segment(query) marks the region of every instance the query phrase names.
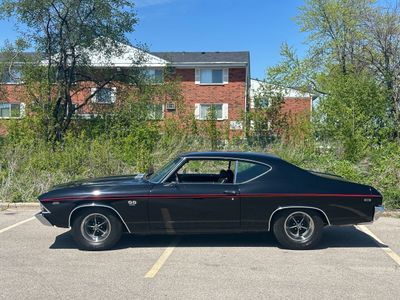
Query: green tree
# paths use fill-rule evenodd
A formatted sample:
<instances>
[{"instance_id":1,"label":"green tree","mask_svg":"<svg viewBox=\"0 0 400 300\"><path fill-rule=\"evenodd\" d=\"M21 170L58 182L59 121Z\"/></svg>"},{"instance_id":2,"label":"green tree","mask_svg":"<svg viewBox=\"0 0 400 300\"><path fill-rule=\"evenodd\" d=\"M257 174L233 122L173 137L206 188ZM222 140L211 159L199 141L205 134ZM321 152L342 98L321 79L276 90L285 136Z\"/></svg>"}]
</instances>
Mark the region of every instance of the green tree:
<instances>
[{"instance_id":1,"label":"green tree","mask_svg":"<svg viewBox=\"0 0 400 300\"><path fill-rule=\"evenodd\" d=\"M303 6L300 7L300 14L296 19L301 31L309 34L308 42L310 43L310 53L315 61L317 58L320 62L327 61L339 64L342 73L346 74L357 65L356 58L360 49L361 42L363 39L363 32L360 25L366 14L370 11L373 0L306 0Z\"/></svg>"},{"instance_id":2,"label":"green tree","mask_svg":"<svg viewBox=\"0 0 400 300\"><path fill-rule=\"evenodd\" d=\"M301 88L307 92L311 89L315 92L322 94L327 93L323 89L320 83L320 77L328 73L334 68L339 68L343 74L362 72L366 67L366 63L360 59L365 41L365 34L362 26L365 17L372 9L373 0L306 0L303 6L299 8L300 14L295 18L301 32L307 33L308 37L306 41L309 46L305 57L300 58L296 55L296 51L286 43L282 45L281 50L282 62L268 69L267 72L268 81L277 85Z\"/></svg>"},{"instance_id":3,"label":"green tree","mask_svg":"<svg viewBox=\"0 0 400 300\"><path fill-rule=\"evenodd\" d=\"M218 147L218 145L220 137L220 132L218 128L217 119L217 114L216 110L215 105L210 105L210 107L208 111L206 123L206 133L208 138L210 142L211 150L216 150Z\"/></svg>"},{"instance_id":4,"label":"green tree","mask_svg":"<svg viewBox=\"0 0 400 300\"><path fill-rule=\"evenodd\" d=\"M392 140L399 137L400 125L400 92L400 67L400 15L397 9L378 6L375 1L365 0L307 0L300 10L300 14L296 19L302 32L308 33L308 51L303 58L298 57L295 50L286 44L282 46L281 52L283 59L279 64L267 70L267 81L276 85L298 87L305 91L311 91L319 95L318 112L315 117L321 126L317 130L318 136L335 143L340 142L345 144L346 153L352 157L363 152L364 142L370 144L383 144L387 138ZM362 141L362 136L369 137L361 144L356 141Z\"/></svg>"},{"instance_id":5,"label":"green tree","mask_svg":"<svg viewBox=\"0 0 400 300\"><path fill-rule=\"evenodd\" d=\"M110 69L96 69L92 68L94 61L92 61L93 55L107 63L112 56L122 52L126 44L129 44L125 34L133 31L137 20L132 1L126 0L89 0L85 1L73 0L45 0L41 1L21 0L3 0L0 6L1 17L15 17L22 26L21 39L40 54L34 61L30 61L27 84L34 86L34 103L38 104L45 112L44 124L50 141L60 141L68 129L75 112L84 106L98 93L112 81L120 79L118 73ZM82 82L90 82L99 88L93 93L89 93L76 107L72 102L73 96L77 94L83 89ZM135 57L132 61L132 66L140 59Z\"/></svg>"},{"instance_id":6,"label":"green tree","mask_svg":"<svg viewBox=\"0 0 400 300\"><path fill-rule=\"evenodd\" d=\"M377 80L386 88L387 104L389 107L389 115L393 122L392 126L393 130L392 135L400 145L400 8L397 6L390 6L386 8L375 7L365 16L363 26L365 31L366 41L364 47L364 55L361 59L367 62L373 73L377 75Z\"/></svg>"},{"instance_id":7,"label":"green tree","mask_svg":"<svg viewBox=\"0 0 400 300\"><path fill-rule=\"evenodd\" d=\"M327 95L321 97L314 113L315 127L316 132L319 142L330 142L340 146L343 150L344 157L352 161L357 161L365 155L370 145L376 145L387 138L388 134L388 121L385 107L385 92L369 74L361 74L355 75L338 72L326 77L324 88L328 91Z\"/></svg>"},{"instance_id":8,"label":"green tree","mask_svg":"<svg viewBox=\"0 0 400 300\"><path fill-rule=\"evenodd\" d=\"M282 105L284 101L283 94L284 91L278 87L263 83L260 87L254 98L254 110L249 115L250 122L253 130L250 132L253 139L258 145L264 146L275 141L284 135L288 127L288 116L282 112Z\"/></svg>"}]
</instances>

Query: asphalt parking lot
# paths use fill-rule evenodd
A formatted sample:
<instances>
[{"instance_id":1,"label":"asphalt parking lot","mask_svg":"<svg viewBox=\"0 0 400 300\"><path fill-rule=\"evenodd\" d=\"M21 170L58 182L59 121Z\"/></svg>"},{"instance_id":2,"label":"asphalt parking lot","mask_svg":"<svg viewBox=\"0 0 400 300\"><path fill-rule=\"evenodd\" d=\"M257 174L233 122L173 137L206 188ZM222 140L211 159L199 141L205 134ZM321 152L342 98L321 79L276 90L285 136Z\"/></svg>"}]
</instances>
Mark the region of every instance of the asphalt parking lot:
<instances>
[{"instance_id":1,"label":"asphalt parking lot","mask_svg":"<svg viewBox=\"0 0 400 300\"><path fill-rule=\"evenodd\" d=\"M400 299L400 219L384 217L373 224L361 227L334 227L326 229L319 249L308 251L293 251L280 249L272 236L268 234L174 236L133 236L125 235L114 250L102 252L88 252L77 250L68 230L43 226L36 219L30 219L36 211L10 209L0 212L0 299L28 299L46 298L73 299L77 298L90 299L219 299L318 298L341 299L345 298L388 299ZM380 243L363 231L374 234Z\"/></svg>"}]
</instances>

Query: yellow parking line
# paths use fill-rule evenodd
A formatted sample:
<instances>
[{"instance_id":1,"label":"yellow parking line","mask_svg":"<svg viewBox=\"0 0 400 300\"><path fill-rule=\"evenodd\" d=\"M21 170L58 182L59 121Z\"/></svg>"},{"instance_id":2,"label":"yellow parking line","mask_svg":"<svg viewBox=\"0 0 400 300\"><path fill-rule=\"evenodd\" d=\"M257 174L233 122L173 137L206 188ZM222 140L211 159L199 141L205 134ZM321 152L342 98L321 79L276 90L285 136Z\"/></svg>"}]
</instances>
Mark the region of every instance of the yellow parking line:
<instances>
[{"instance_id":1,"label":"yellow parking line","mask_svg":"<svg viewBox=\"0 0 400 300\"><path fill-rule=\"evenodd\" d=\"M390 248L388 247L379 247L390 257L399 265L400 265L400 256ZM377 236L364 225L357 225L358 228L365 233L371 237L379 243L379 244L384 245L385 245Z\"/></svg>"},{"instance_id":2,"label":"yellow parking line","mask_svg":"<svg viewBox=\"0 0 400 300\"><path fill-rule=\"evenodd\" d=\"M153 266L146 274L144 277L147 278L154 278L159 271L167 260L174 250L179 241L179 237L176 237L171 243L164 251L156 262Z\"/></svg>"},{"instance_id":3,"label":"yellow parking line","mask_svg":"<svg viewBox=\"0 0 400 300\"><path fill-rule=\"evenodd\" d=\"M31 217L31 218L24 220L15 224L0 230L0 234L9 230L13 228L23 224L27 222L31 221L35 219L35 217Z\"/></svg>"}]
</instances>

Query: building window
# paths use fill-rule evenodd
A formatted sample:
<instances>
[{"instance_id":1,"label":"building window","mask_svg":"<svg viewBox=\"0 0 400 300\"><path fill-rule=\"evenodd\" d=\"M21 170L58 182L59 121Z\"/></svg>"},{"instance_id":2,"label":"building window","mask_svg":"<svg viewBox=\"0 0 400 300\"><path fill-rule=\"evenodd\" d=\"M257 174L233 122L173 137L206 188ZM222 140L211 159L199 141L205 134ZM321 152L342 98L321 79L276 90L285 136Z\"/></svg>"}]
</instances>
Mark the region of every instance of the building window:
<instances>
[{"instance_id":1,"label":"building window","mask_svg":"<svg viewBox=\"0 0 400 300\"><path fill-rule=\"evenodd\" d=\"M21 68L15 67L11 67L13 68L5 68L2 73L1 76L1 82L7 84L16 84L21 83L21 79L22 75L21 72Z\"/></svg>"},{"instance_id":2,"label":"building window","mask_svg":"<svg viewBox=\"0 0 400 300\"><path fill-rule=\"evenodd\" d=\"M215 118L218 120L222 119L222 104L201 104L200 107L200 118L201 120L205 120L211 118L211 109L214 108L215 114Z\"/></svg>"},{"instance_id":3,"label":"building window","mask_svg":"<svg viewBox=\"0 0 400 300\"><path fill-rule=\"evenodd\" d=\"M163 70L161 69L147 69L145 73L146 77L150 82L157 83L162 83L163 81Z\"/></svg>"},{"instance_id":4,"label":"building window","mask_svg":"<svg viewBox=\"0 0 400 300\"><path fill-rule=\"evenodd\" d=\"M24 109L25 105L22 103L0 103L0 118L5 119L16 118L20 118L22 117L24 113Z\"/></svg>"},{"instance_id":5,"label":"building window","mask_svg":"<svg viewBox=\"0 0 400 300\"><path fill-rule=\"evenodd\" d=\"M219 84L224 84L228 83L229 69L225 69L222 68L218 69L196 69L195 72L195 77L196 84L203 84L207 85L214 84L218 85Z\"/></svg>"},{"instance_id":6,"label":"building window","mask_svg":"<svg viewBox=\"0 0 400 300\"><path fill-rule=\"evenodd\" d=\"M102 89L96 88L92 88L91 90L92 94L95 94L92 99L93 104L94 103L105 104L110 104L115 103L116 97L116 88L114 87L110 88L100 88Z\"/></svg>"},{"instance_id":7,"label":"building window","mask_svg":"<svg viewBox=\"0 0 400 300\"><path fill-rule=\"evenodd\" d=\"M164 105L162 104L149 104L149 118L153 120L159 120L163 119L164 115Z\"/></svg>"},{"instance_id":8,"label":"building window","mask_svg":"<svg viewBox=\"0 0 400 300\"><path fill-rule=\"evenodd\" d=\"M258 108L265 109L269 107L270 103L270 102L268 98L259 98L255 100L256 104L257 109Z\"/></svg>"},{"instance_id":9,"label":"building window","mask_svg":"<svg viewBox=\"0 0 400 300\"><path fill-rule=\"evenodd\" d=\"M217 120L224 120L228 119L228 104L195 104L195 118L199 120L207 120L211 118L211 110L213 107L215 114L216 121Z\"/></svg>"},{"instance_id":10,"label":"building window","mask_svg":"<svg viewBox=\"0 0 400 300\"><path fill-rule=\"evenodd\" d=\"M223 83L223 70L221 69L201 69L200 72L200 83Z\"/></svg>"}]
</instances>

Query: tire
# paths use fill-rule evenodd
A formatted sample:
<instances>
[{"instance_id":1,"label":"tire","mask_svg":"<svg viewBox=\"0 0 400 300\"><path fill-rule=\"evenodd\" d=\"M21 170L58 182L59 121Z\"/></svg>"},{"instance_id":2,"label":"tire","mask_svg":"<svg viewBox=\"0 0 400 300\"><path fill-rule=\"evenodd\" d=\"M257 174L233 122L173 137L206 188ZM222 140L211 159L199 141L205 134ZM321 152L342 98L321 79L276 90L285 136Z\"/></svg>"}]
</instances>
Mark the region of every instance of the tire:
<instances>
[{"instance_id":1,"label":"tire","mask_svg":"<svg viewBox=\"0 0 400 300\"><path fill-rule=\"evenodd\" d=\"M312 210L294 209L281 211L273 224L273 232L277 240L284 248L296 250L305 250L314 248L319 243L324 225L323 221L318 213Z\"/></svg>"},{"instance_id":2,"label":"tire","mask_svg":"<svg viewBox=\"0 0 400 300\"><path fill-rule=\"evenodd\" d=\"M80 249L93 251L94 250L107 250L112 248L119 240L122 234L122 223L116 215L109 210L105 209L98 208L94 209L85 209L79 212L77 216L74 218L71 232L74 239Z\"/></svg>"}]
</instances>

